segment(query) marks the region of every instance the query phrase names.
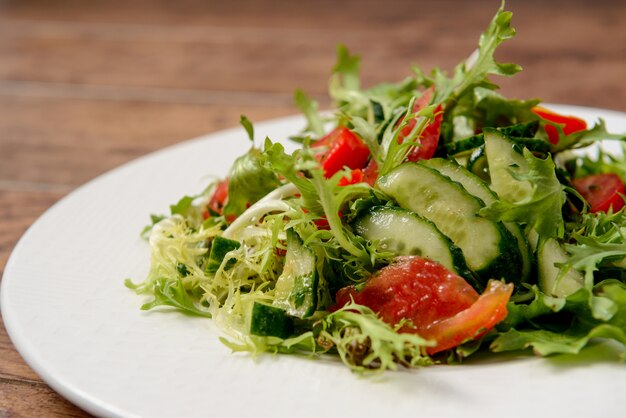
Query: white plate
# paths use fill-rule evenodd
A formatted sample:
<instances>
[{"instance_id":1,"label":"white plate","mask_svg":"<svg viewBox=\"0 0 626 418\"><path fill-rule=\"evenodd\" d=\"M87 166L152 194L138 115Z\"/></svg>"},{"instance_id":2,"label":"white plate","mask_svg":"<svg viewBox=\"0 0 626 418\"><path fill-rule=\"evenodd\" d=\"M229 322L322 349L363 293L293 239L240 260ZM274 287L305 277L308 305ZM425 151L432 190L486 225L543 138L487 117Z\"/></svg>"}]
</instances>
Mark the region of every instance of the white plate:
<instances>
[{"instance_id":1,"label":"white plate","mask_svg":"<svg viewBox=\"0 0 626 418\"><path fill-rule=\"evenodd\" d=\"M193 417L315 417L338 416L372 417L387 416L521 416L623 416L623 395L626 391L626 368L615 361L616 351L609 345L598 345L586 351L581 362L565 355L548 359L502 356L489 360L476 360L460 366L441 366L386 374L376 379L359 378L333 359L315 360L300 357L264 355L255 360L244 354L233 354L219 342L209 320L168 313L139 311L142 299L123 286L124 278L144 279L148 268L148 247L138 236L150 213L164 213L180 196L201 191L209 174L225 175L232 160L249 146L242 129L234 129L176 145L113 170L78 189L49 209L22 237L6 265L1 290L2 315L11 339L28 364L55 390L89 412L102 416ZM282 139L304 127L300 117L266 122L256 126L257 138ZM589 108L557 107L564 112L579 115L591 121L604 116L611 131L626 132L626 114Z\"/></svg>"}]
</instances>

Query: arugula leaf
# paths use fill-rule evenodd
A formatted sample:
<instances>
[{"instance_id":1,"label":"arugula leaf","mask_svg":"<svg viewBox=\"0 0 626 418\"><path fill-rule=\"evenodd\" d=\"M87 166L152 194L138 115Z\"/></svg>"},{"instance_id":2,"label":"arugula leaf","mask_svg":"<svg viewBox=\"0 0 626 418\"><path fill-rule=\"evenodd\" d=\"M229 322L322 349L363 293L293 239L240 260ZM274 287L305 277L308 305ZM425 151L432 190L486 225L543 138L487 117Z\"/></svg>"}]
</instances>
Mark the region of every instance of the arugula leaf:
<instances>
[{"instance_id":1,"label":"arugula leaf","mask_svg":"<svg viewBox=\"0 0 626 418\"><path fill-rule=\"evenodd\" d=\"M624 267L623 263L626 258L626 210L622 210L615 213L582 213L578 228L570 234L570 243L566 243L565 248L571 256L564 267L571 267L585 273L586 282L592 283L595 271L603 264L613 267Z\"/></svg>"},{"instance_id":2,"label":"arugula leaf","mask_svg":"<svg viewBox=\"0 0 626 418\"><path fill-rule=\"evenodd\" d=\"M613 339L626 345L626 335L623 328L606 324L601 324L589 330L582 328L574 328L565 332L554 332L546 330L520 330L512 329L501 335L497 339L493 341L490 347L494 352L500 352L526 349L532 347L537 354L542 356L546 356L554 354L577 354L594 338L600 338Z\"/></svg>"},{"instance_id":3,"label":"arugula leaf","mask_svg":"<svg viewBox=\"0 0 626 418\"><path fill-rule=\"evenodd\" d=\"M566 167L572 167L572 178L584 177L590 175L604 173L613 173L619 175L622 179L626 179L626 143L621 143L621 155L616 155L612 153L608 152L601 148L598 151L598 155L594 157L587 155L566 161Z\"/></svg>"},{"instance_id":4,"label":"arugula leaf","mask_svg":"<svg viewBox=\"0 0 626 418\"><path fill-rule=\"evenodd\" d=\"M286 154L283 146L279 143L274 143L268 138L266 138L263 154L270 167L277 173L285 178L296 186L300 192L304 207L313 215L323 216L324 212L317 195L315 188L308 179L303 176L301 172L318 169L321 169L318 162L312 157L307 148L295 151L293 155Z\"/></svg>"},{"instance_id":5,"label":"arugula leaf","mask_svg":"<svg viewBox=\"0 0 626 418\"><path fill-rule=\"evenodd\" d=\"M412 112L414 100L412 99L404 115L400 114L388 125L384 133L381 146L384 157L381 166L379 166L379 176L385 175L405 161L412 148L420 145L419 139L427 125L434 117L434 111L436 106L432 105L426 106L417 112ZM410 124L413 119L416 119L416 123L408 135L403 134L404 129ZM402 135L402 140L399 139Z\"/></svg>"},{"instance_id":6,"label":"arugula leaf","mask_svg":"<svg viewBox=\"0 0 626 418\"><path fill-rule=\"evenodd\" d=\"M384 156L383 151L378 141L378 133L375 124L367 121L363 118L356 116L349 119L354 127L352 130L362 139L369 149L373 159L375 160L377 164L382 164Z\"/></svg>"},{"instance_id":7,"label":"arugula leaf","mask_svg":"<svg viewBox=\"0 0 626 418\"><path fill-rule=\"evenodd\" d=\"M511 221L525 224L533 228L543 237L563 237L564 231L564 222L562 214L562 207L566 201L565 188L559 181L555 172L555 165L550 155L544 159L535 157L528 149L524 148L523 153L529 169L527 173L517 173L511 171L511 175L518 181L527 181L532 185L531 194L524 200L517 202L510 202L499 199L489 206L481 209L479 215L499 221Z\"/></svg>"},{"instance_id":8,"label":"arugula leaf","mask_svg":"<svg viewBox=\"0 0 626 418\"><path fill-rule=\"evenodd\" d=\"M244 114L240 115L240 124L242 125L246 132L251 142L254 142L254 128L252 123Z\"/></svg>"},{"instance_id":9,"label":"arugula leaf","mask_svg":"<svg viewBox=\"0 0 626 418\"><path fill-rule=\"evenodd\" d=\"M415 69L419 83L426 86L435 85L435 95L433 103L445 103L446 109L451 109L463 96L477 87L482 87L492 90L497 87L487 79L487 75L511 76L522 70L520 66L512 63L497 63L494 57L495 50L501 43L515 36L515 31L510 24L512 13L504 10L503 3L487 28L480 36L477 49L466 61L459 64L455 67L452 78L448 78L439 70L434 70L430 76L426 76L419 69Z\"/></svg>"},{"instance_id":10,"label":"arugula leaf","mask_svg":"<svg viewBox=\"0 0 626 418\"><path fill-rule=\"evenodd\" d=\"M261 153L257 148L252 148L249 152L240 157L235 160L228 176L229 180L228 187L228 200L223 210L225 216L233 215L238 216L245 210L247 206L255 202L280 185L280 182L276 174L270 169L265 167L261 159Z\"/></svg>"},{"instance_id":11,"label":"arugula leaf","mask_svg":"<svg viewBox=\"0 0 626 418\"><path fill-rule=\"evenodd\" d=\"M477 118L482 127L502 127L530 121L538 119L531 109L539 103L540 99L521 100L504 98L505 97L492 90L480 87L476 87L473 91L475 109L480 113Z\"/></svg>"},{"instance_id":12,"label":"arugula leaf","mask_svg":"<svg viewBox=\"0 0 626 418\"><path fill-rule=\"evenodd\" d=\"M195 197L189 196L183 196L175 205L170 205L170 211L172 216L178 214L184 216L186 215L188 211L192 206L193 201Z\"/></svg>"},{"instance_id":13,"label":"arugula leaf","mask_svg":"<svg viewBox=\"0 0 626 418\"><path fill-rule=\"evenodd\" d=\"M166 218L164 215L160 215L152 214L150 216L151 221L150 224L144 227L141 232L140 235L143 239L147 239L154 226L162 220Z\"/></svg>"},{"instance_id":14,"label":"arugula leaf","mask_svg":"<svg viewBox=\"0 0 626 418\"><path fill-rule=\"evenodd\" d=\"M626 134L614 134L607 131L605 121L600 118L596 124L591 129L575 132L568 135L563 135L562 127L557 124L552 125L558 129L560 138L558 144L555 145L553 151L556 153L568 149L585 147L595 142L605 140L613 140L626 141Z\"/></svg>"},{"instance_id":15,"label":"arugula leaf","mask_svg":"<svg viewBox=\"0 0 626 418\"><path fill-rule=\"evenodd\" d=\"M301 89L297 89L294 94L294 101L296 105L304 115L308 123L303 132L310 132L314 134L318 137L322 137L325 133L324 130L323 121L318 112L319 104L310 97Z\"/></svg>"},{"instance_id":16,"label":"arugula leaf","mask_svg":"<svg viewBox=\"0 0 626 418\"><path fill-rule=\"evenodd\" d=\"M496 48L502 43L515 35L515 31L510 24L512 13L504 10L504 1L487 28L480 36L477 50L464 62L459 63L454 69L451 79L441 69L435 69L428 75L418 68L413 69L418 85L425 87L435 86L435 94L431 103L435 104L442 103L444 107L444 114L442 124L442 131L443 143L449 142L452 138L465 136L475 126L469 126L461 131L457 131L459 125L474 124L469 115L475 111L475 99L472 94L478 87L487 90L494 90L499 88L488 79L489 75L511 76L522 70L520 66L512 63L500 63L495 60L494 55Z\"/></svg>"},{"instance_id":17,"label":"arugula leaf","mask_svg":"<svg viewBox=\"0 0 626 418\"><path fill-rule=\"evenodd\" d=\"M357 55L351 55L349 51L345 45L340 44L337 48L337 62L332 70L332 75L330 83L340 89L347 91L358 91L360 87L359 71L360 69L360 57Z\"/></svg>"},{"instance_id":18,"label":"arugula leaf","mask_svg":"<svg viewBox=\"0 0 626 418\"><path fill-rule=\"evenodd\" d=\"M314 170L311 174L312 178L310 180L317 194L319 202L322 207L331 232L339 245L346 251L360 260L362 265L368 266L370 258L362 242L348 230L344 226L339 212L346 202L351 201L359 197L364 197L369 195L370 187L363 183L343 186L338 185L339 179L346 174L340 171L329 179L325 178L321 170Z\"/></svg>"},{"instance_id":19,"label":"arugula leaf","mask_svg":"<svg viewBox=\"0 0 626 418\"><path fill-rule=\"evenodd\" d=\"M199 308L194 301L197 298L192 298L189 293L185 288L180 278L169 279L167 278L158 278L152 284L152 289L155 299L141 306L141 310L149 310L161 306L167 306L175 308L185 313L200 316L211 318L210 312ZM124 284L131 289L136 290L137 286L127 279Z\"/></svg>"}]
</instances>

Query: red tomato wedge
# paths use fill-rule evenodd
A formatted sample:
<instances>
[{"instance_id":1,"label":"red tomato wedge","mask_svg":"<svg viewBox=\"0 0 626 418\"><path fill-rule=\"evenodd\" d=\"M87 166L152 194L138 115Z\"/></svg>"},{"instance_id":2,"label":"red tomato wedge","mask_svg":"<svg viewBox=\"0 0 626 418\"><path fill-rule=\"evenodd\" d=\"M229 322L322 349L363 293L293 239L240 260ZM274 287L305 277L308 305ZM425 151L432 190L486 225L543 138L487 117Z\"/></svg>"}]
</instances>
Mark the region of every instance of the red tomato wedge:
<instances>
[{"instance_id":1,"label":"red tomato wedge","mask_svg":"<svg viewBox=\"0 0 626 418\"><path fill-rule=\"evenodd\" d=\"M583 119L573 116L562 115L541 106L536 106L531 109L532 111L541 118L547 121L561 126L565 135L567 135L587 129L587 124ZM559 133L557 128L551 124L545 124L545 131L551 144L557 144L559 140Z\"/></svg>"},{"instance_id":2,"label":"red tomato wedge","mask_svg":"<svg viewBox=\"0 0 626 418\"><path fill-rule=\"evenodd\" d=\"M437 148L438 143L441 130L441 124L443 117L443 108L441 104L436 107L435 112L435 116L433 120L427 124L419 139L421 145L412 149L406 159L413 162L420 160L432 158ZM423 92L423 94L414 102L413 112L416 113L429 104L435 90L431 87ZM399 136L399 141L402 142L411 132L417 123L417 119L411 119L405 128L403 128Z\"/></svg>"},{"instance_id":3,"label":"red tomato wedge","mask_svg":"<svg viewBox=\"0 0 626 418\"><path fill-rule=\"evenodd\" d=\"M352 285L337 291L336 300L338 306L343 306L353 299L356 303L367 306L379 314L385 322L395 325L403 319L410 320L412 324L402 327L400 332L415 333L423 337L436 341L436 346L427 348L428 353L432 354L452 348L468 340L478 337L504 319L507 314L507 303L513 290L513 285L491 280L481 296L461 277L451 272L441 265L425 258L414 256L405 256L396 258L394 263L382 269L368 280L360 292Z\"/></svg>"},{"instance_id":4,"label":"red tomato wedge","mask_svg":"<svg viewBox=\"0 0 626 418\"><path fill-rule=\"evenodd\" d=\"M358 169L363 168L366 164L370 155L369 149L360 138L346 127L338 127L312 145L312 148L323 147L327 147L327 151L320 155L319 160L327 178L334 174L345 167L352 169Z\"/></svg>"},{"instance_id":5,"label":"red tomato wedge","mask_svg":"<svg viewBox=\"0 0 626 418\"><path fill-rule=\"evenodd\" d=\"M625 194L625 187L623 182L618 175L610 173L593 175L575 179L571 182L575 188L585 199L589 203L591 212L606 212L611 208L615 212L621 209L624 205L623 197Z\"/></svg>"}]
</instances>

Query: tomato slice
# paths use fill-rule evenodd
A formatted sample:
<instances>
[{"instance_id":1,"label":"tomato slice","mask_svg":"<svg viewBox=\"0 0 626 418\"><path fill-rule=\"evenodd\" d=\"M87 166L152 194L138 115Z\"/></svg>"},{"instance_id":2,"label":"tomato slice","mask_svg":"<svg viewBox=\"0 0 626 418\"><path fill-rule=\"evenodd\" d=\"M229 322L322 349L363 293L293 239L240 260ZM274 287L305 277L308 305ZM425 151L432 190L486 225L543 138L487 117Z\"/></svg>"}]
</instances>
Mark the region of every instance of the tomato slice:
<instances>
[{"instance_id":1,"label":"tomato slice","mask_svg":"<svg viewBox=\"0 0 626 418\"><path fill-rule=\"evenodd\" d=\"M327 151L320 155L319 160L327 178L334 174L345 167L352 169L358 169L363 168L366 164L370 155L369 149L361 139L351 131L345 127L338 127L311 146L312 148L323 147L327 147Z\"/></svg>"},{"instance_id":2,"label":"tomato slice","mask_svg":"<svg viewBox=\"0 0 626 418\"><path fill-rule=\"evenodd\" d=\"M437 340L437 346L428 348L427 352L431 354L453 348L468 340L479 338L508 316L507 305L513 290L513 285L490 279L485 290L476 301L468 308L451 317L440 320L421 330L420 335L425 338Z\"/></svg>"},{"instance_id":3,"label":"tomato slice","mask_svg":"<svg viewBox=\"0 0 626 418\"><path fill-rule=\"evenodd\" d=\"M567 135L587 129L587 123L582 119L575 116L566 115L562 115L546 108L539 106L535 106L531 110L541 118L553 124L550 124L545 124L544 128L550 142L551 143L556 145L559 140L559 133L557 128L553 125L554 123L561 126L565 135Z\"/></svg>"},{"instance_id":4,"label":"tomato slice","mask_svg":"<svg viewBox=\"0 0 626 418\"><path fill-rule=\"evenodd\" d=\"M575 179L571 182L575 188L585 199L589 203L591 212L607 212L611 207L614 212L620 210L624 205L625 185L618 175L610 173L604 173Z\"/></svg>"},{"instance_id":5,"label":"tomato slice","mask_svg":"<svg viewBox=\"0 0 626 418\"><path fill-rule=\"evenodd\" d=\"M421 145L412 149L407 157L407 161L415 162L419 160L432 158L437 148L438 143L441 130L441 125L443 117L443 108L441 104L436 107L434 114L435 115L433 120L427 124L419 139ZM423 94L414 102L413 112L416 113L429 104L434 93L434 88L431 87L423 92ZM411 133L418 120L414 118L409 121L406 127L402 129L398 138L401 143Z\"/></svg>"},{"instance_id":6,"label":"tomato slice","mask_svg":"<svg viewBox=\"0 0 626 418\"><path fill-rule=\"evenodd\" d=\"M494 281L490 282L485 292L480 296L463 278L451 272L441 265L428 259L416 256L405 256L396 258L394 263L382 269L368 280L363 288L359 291L352 285L337 291L336 300L338 306L343 306L352 299L357 303L367 306L379 314L384 321L393 325L397 324L403 319L409 320L411 324L401 327L401 332L414 333L437 342L435 346L427 350L430 355L456 346L468 340L478 337L504 319L507 313L506 305L513 290L513 285Z\"/></svg>"}]
</instances>

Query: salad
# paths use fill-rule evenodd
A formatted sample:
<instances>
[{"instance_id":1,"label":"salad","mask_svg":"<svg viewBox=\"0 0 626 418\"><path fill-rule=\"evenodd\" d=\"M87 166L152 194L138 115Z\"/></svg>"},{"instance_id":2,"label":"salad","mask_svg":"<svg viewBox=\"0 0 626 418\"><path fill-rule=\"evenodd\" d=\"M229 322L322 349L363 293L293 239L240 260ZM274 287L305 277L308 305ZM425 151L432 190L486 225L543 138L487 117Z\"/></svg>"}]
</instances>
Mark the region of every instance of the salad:
<instances>
[{"instance_id":1,"label":"salad","mask_svg":"<svg viewBox=\"0 0 626 418\"><path fill-rule=\"evenodd\" d=\"M607 339L626 346L626 210L624 206L625 157L599 151L598 140L626 141L626 136L608 133L602 120L589 127L584 120L542 107L539 100L510 99L499 94L491 76L511 76L520 71L519 65L495 61L495 48L516 34L502 5L480 38L476 51L449 74L437 69L427 73L416 67L405 80L362 89L359 80L359 58L340 45L328 88L336 107L332 113L318 111L318 104L302 91L295 91L295 101L307 120L306 129L290 138L302 145L292 154L272 138L255 141L253 124L243 115L240 121L251 141L250 149L234 161L226 178L214 181L198 195L181 197L166 216L152 215L152 224L143 230L150 247L150 270L144 282L125 281L127 286L150 299L141 309L170 309L209 318L224 332L220 340L234 351L285 353L310 355L333 354L354 371L365 372L457 362L479 351L500 352L531 349L538 355L579 352L593 339ZM576 150L596 146L596 153Z\"/></svg>"}]
</instances>

